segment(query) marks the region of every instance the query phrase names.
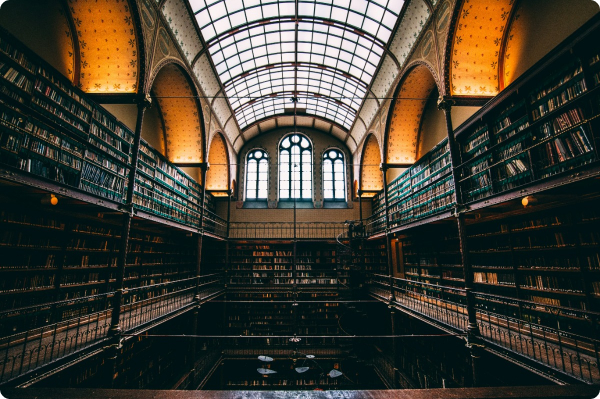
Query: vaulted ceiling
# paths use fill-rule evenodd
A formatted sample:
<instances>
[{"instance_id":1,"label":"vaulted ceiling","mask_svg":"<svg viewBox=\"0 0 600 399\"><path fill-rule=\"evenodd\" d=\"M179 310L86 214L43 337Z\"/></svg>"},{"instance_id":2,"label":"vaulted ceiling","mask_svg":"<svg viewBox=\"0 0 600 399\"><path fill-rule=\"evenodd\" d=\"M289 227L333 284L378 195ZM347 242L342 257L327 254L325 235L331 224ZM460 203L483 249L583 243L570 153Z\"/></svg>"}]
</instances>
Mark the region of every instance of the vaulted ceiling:
<instances>
[{"instance_id":1,"label":"vaulted ceiling","mask_svg":"<svg viewBox=\"0 0 600 399\"><path fill-rule=\"evenodd\" d=\"M389 42L404 4L403 0L338 0L334 1L316 0L260 0L251 2L239 0L189 0L217 71L241 130L271 116L295 112L320 117L348 130L354 122Z\"/></svg>"}]
</instances>

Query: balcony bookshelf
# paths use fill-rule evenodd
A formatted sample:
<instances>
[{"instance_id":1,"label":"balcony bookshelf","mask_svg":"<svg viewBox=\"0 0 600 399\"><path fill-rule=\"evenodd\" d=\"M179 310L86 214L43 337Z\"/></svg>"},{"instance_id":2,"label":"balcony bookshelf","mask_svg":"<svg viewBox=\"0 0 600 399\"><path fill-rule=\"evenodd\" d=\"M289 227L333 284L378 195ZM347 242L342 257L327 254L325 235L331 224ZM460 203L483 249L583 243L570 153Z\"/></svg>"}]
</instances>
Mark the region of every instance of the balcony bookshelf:
<instances>
[{"instance_id":1,"label":"balcony bookshelf","mask_svg":"<svg viewBox=\"0 0 600 399\"><path fill-rule=\"evenodd\" d=\"M133 132L53 68L5 31L0 32L0 163L50 181L74 188L120 203L124 203L127 182L132 166L131 154L134 138ZM204 204L200 204L201 186L143 141L139 158L134 199L136 207L153 215L192 227L199 227L201 205L214 211L214 201L208 193Z\"/></svg>"},{"instance_id":2,"label":"balcony bookshelf","mask_svg":"<svg viewBox=\"0 0 600 399\"><path fill-rule=\"evenodd\" d=\"M566 42L511 85L456 130L455 134L461 149L460 180L458 185L463 202L468 204L536 184L542 184L550 179L581 170L589 165L597 164L598 158L597 146L599 138L600 95L594 77L598 75L597 55L600 49L592 39L591 31L572 45Z\"/></svg>"}]
</instances>

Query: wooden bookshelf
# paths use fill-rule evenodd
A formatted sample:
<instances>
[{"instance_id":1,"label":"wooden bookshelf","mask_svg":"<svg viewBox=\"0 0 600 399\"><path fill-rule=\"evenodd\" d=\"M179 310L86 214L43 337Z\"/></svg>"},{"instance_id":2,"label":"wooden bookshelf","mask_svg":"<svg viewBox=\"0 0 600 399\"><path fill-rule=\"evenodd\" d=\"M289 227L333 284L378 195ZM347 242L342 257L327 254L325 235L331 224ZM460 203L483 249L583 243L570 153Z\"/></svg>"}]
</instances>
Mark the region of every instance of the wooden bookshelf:
<instances>
[{"instance_id":1,"label":"wooden bookshelf","mask_svg":"<svg viewBox=\"0 0 600 399\"><path fill-rule=\"evenodd\" d=\"M328 287L347 284L348 280L348 270L338 268L335 243L297 243L295 270L294 265L293 243L272 243L258 242L248 244L235 243L230 246L230 257L229 282L232 286L241 285L254 285L266 287L283 287L295 284L301 287L319 286Z\"/></svg>"},{"instance_id":2,"label":"wooden bookshelf","mask_svg":"<svg viewBox=\"0 0 600 399\"><path fill-rule=\"evenodd\" d=\"M564 208L538 212L522 217L514 217L503 220L475 224L468 227L470 256L477 291L514 297L537 303L587 310L597 310L600 294L599 276L597 272L600 268L600 236L598 232L600 216L590 204L583 204L578 209Z\"/></svg>"},{"instance_id":3,"label":"wooden bookshelf","mask_svg":"<svg viewBox=\"0 0 600 399\"><path fill-rule=\"evenodd\" d=\"M598 115L600 115L599 96L594 78L598 73L597 54L600 50L590 37L584 38L574 45L565 44L535 66L462 125L455 132L461 150L460 179L458 184L463 202L470 203L535 184L578 170L598 162L597 144L599 137Z\"/></svg>"},{"instance_id":4,"label":"wooden bookshelf","mask_svg":"<svg viewBox=\"0 0 600 399\"><path fill-rule=\"evenodd\" d=\"M195 238L187 235L183 232L163 232L148 228L134 227L130 236L127 260L125 268L125 284L126 288L140 287L185 279L195 276L197 257Z\"/></svg>"},{"instance_id":5,"label":"wooden bookshelf","mask_svg":"<svg viewBox=\"0 0 600 399\"><path fill-rule=\"evenodd\" d=\"M132 166L131 154L134 137L134 133L102 107L91 100L68 80L6 32L0 30L0 163L10 167L120 203L124 202L127 182ZM214 200L210 194L205 195L205 202L201 205L202 187L146 143L142 142L134 192L135 207L153 215L193 227L200 226L201 206L214 212Z\"/></svg>"},{"instance_id":6,"label":"wooden bookshelf","mask_svg":"<svg viewBox=\"0 0 600 399\"><path fill-rule=\"evenodd\" d=\"M390 228L395 228L438 214L451 208L454 204L454 180L451 174L451 166L447 139L445 139L388 185L388 215ZM382 192L373 198L373 213L377 221L372 227L373 232L385 229L385 201L384 196Z\"/></svg>"}]
</instances>

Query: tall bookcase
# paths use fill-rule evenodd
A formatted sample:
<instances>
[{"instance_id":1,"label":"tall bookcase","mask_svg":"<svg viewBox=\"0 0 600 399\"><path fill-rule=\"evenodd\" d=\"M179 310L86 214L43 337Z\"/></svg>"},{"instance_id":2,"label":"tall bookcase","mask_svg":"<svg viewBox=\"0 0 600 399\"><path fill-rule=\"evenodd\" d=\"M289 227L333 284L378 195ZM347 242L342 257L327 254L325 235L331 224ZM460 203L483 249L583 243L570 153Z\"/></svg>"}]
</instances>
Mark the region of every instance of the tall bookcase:
<instances>
[{"instance_id":1,"label":"tall bookcase","mask_svg":"<svg viewBox=\"0 0 600 399\"><path fill-rule=\"evenodd\" d=\"M445 139L388 185L388 216L390 227L393 229L446 211L454 205L454 180L451 173L451 166L448 143ZM385 215L385 199L382 192L373 198L373 214L379 216L379 214ZM375 232L385 229L385 217L377 217L378 222L371 228Z\"/></svg>"},{"instance_id":2,"label":"tall bookcase","mask_svg":"<svg viewBox=\"0 0 600 399\"><path fill-rule=\"evenodd\" d=\"M525 216L469 225L469 243L475 283L479 291L507 295L537 303L587 310L598 310L600 294L600 246L600 214L591 203L585 203L576 208L568 207L533 213Z\"/></svg>"},{"instance_id":3,"label":"tall bookcase","mask_svg":"<svg viewBox=\"0 0 600 399\"><path fill-rule=\"evenodd\" d=\"M0 164L119 203L124 203L127 182L132 166L131 154L134 137L134 133L101 106L88 99L87 95L6 32L0 29ZM156 216L193 227L200 227L201 206L214 212L214 202L209 192L201 205L202 187L146 143L142 141L134 191L134 203L137 208Z\"/></svg>"},{"instance_id":4,"label":"tall bookcase","mask_svg":"<svg viewBox=\"0 0 600 399\"><path fill-rule=\"evenodd\" d=\"M569 47L561 49L534 72L526 75L518 80L455 132L461 148L460 180L459 185L463 202L470 203L580 170L597 162L598 124L597 117L600 113L600 97L597 88L599 46L587 38Z\"/></svg>"},{"instance_id":5,"label":"tall bookcase","mask_svg":"<svg viewBox=\"0 0 600 399\"><path fill-rule=\"evenodd\" d=\"M337 261L335 243L297 243L296 262L296 268L293 270L293 244L289 242L258 242L247 244L234 242L231 246L229 278L229 282L232 286L241 285L249 285L267 287L288 287L295 283L300 287L307 286L335 286L348 283L348 271L340 267Z\"/></svg>"}]
</instances>

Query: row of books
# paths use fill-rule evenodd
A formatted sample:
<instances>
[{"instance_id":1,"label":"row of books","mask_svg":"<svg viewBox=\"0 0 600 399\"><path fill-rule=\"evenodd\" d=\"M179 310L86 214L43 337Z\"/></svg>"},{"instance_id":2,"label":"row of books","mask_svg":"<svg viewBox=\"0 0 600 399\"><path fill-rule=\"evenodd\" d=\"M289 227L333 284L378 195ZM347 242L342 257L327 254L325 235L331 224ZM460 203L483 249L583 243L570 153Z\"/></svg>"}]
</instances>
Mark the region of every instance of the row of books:
<instances>
[{"instance_id":1,"label":"row of books","mask_svg":"<svg viewBox=\"0 0 600 399\"><path fill-rule=\"evenodd\" d=\"M59 105L65 110L69 111L69 113L82 121L82 122L89 123L90 117L89 109L81 107L80 102L73 101L71 97L65 95L44 82L37 80L34 85L35 90L46 98Z\"/></svg>"},{"instance_id":2,"label":"row of books","mask_svg":"<svg viewBox=\"0 0 600 399\"><path fill-rule=\"evenodd\" d=\"M86 95L49 67L33 65L27 61L26 50L18 50L3 37L0 46L0 72L9 86L4 85L2 92L12 98L17 89L12 90L10 84L21 85L29 94L19 94L21 102L40 114L26 117L20 114L10 113L2 106L3 116L0 122L16 134L1 132L0 145L4 150L17 154L22 143L20 134L22 128L46 140L53 141L54 147L42 142L35 142L32 147L31 140L26 138L27 152L19 155L24 157L9 162L28 172L63 183L75 186L91 193L122 202L124 191L124 181L120 178L126 175L129 163L133 133L101 107L86 99ZM142 148L142 152L148 160L160 161L157 169L165 172L159 176L166 185L177 189L179 195L188 196L188 185L196 197L191 204L183 200L174 206L171 193L160 198L160 204L146 204L148 209L161 216L172 218L190 220L199 218L199 186L166 160L156 156L154 150ZM65 130L61 132L46 127L33 117L43 120L50 120ZM70 167L81 174L65 171L59 165ZM84 162L81 158L87 147L88 160ZM136 202L143 205L144 199L136 198ZM187 208L198 215L190 216ZM33 159L30 153L40 157ZM156 191L153 184L149 189ZM91 155L91 148L97 150ZM77 142L83 139L85 143Z\"/></svg>"},{"instance_id":3,"label":"row of books","mask_svg":"<svg viewBox=\"0 0 600 399\"><path fill-rule=\"evenodd\" d=\"M32 81L24 74L19 71L19 70L0 61L0 75L7 81L11 83L15 86L30 94L34 85Z\"/></svg>"},{"instance_id":4,"label":"row of books","mask_svg":"<svg viewBox=\"0 0 600 399\"><path fill-rule=\"evenodd\" d=\"M585 119L583 113L580 108L574 108L564 113L553 119L553 120L542 125L540 129L543 135L542 138L546 138L552 136L553 134L562 132L579 123L583 122Z\"/></svg>"}]
</instances>

